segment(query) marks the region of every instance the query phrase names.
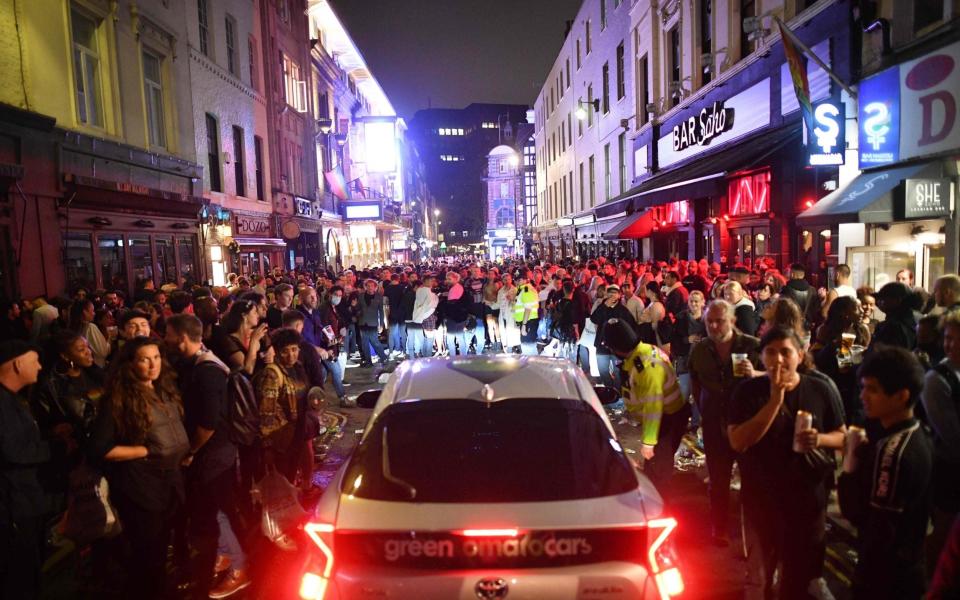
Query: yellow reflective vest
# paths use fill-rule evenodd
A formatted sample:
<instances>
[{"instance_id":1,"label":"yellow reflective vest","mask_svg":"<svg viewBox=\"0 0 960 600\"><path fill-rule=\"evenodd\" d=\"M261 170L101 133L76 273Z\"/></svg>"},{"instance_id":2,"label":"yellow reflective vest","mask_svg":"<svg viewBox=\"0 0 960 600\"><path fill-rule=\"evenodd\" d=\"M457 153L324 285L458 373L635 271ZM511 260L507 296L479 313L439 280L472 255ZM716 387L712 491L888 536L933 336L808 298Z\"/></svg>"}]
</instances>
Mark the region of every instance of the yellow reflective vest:
<instances>
[{"instance_id":1,"label":"yellow reflective vest","mask_svg":"<svg viewBox=\"0 0 960 600\"><path fill-rule=\"evenodd\" d=\"M525 312L528 308L530 312L529 320L538 318L539 295L528 283L523 285L518 289L514 312L514 320L519 323L523 322Z\"/></svg>"},{"instance_id":2,"label":"yellow reflective vest","mask_svg":"<svg viewBox=\"0 0 960 600\"><path fill-rule=\"evenodd\" d=\"M642 441L643 445L656 446L658 439L660 426L663 414L674 414L683 408L685 400L681 394L676 374L668 356L656 346L644 343L640 343L623 362L626 376L622 391L627 410L641 425Z\"/></svg>"}]
</instances>

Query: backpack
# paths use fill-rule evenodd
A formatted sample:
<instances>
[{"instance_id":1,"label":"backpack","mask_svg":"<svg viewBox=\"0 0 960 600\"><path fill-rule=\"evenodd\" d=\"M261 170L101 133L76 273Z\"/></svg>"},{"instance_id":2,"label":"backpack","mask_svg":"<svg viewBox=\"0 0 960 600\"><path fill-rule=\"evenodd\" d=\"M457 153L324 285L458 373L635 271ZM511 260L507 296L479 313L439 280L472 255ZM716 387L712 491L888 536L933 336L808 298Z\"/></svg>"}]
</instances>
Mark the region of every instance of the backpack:
<instances>
[{"instance_id":1,"label":"backpack","mask_svg":"<svg viewBox=\"0 0 960 600\"><path fill-rule=\"evenodd\" d=\"M236 444L243 446L250 446L261 437L259 407L253 385L245 373L239 369L231 371L224 363L209 350L204 350L199 356L197 365L208 362L216 365L227 374L227 399L228 403L227 420L227 433L230 440Z\"/></svg>"}]
</instances>

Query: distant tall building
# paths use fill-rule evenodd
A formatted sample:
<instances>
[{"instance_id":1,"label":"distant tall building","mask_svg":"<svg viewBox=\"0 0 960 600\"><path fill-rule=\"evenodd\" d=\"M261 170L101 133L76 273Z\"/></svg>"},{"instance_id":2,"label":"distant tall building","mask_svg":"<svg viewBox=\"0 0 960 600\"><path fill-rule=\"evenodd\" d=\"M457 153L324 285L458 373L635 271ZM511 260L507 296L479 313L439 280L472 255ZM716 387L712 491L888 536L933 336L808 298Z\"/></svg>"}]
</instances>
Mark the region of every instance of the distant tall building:
<instances>
[{"instance_id":1,"label":"distant tall building","mask_svg":"<svg viewBox=\"0 0 960 600\"><path fill-rule=\"evenodd\" d=\"M487 217L484 205L484 182L489 151L500 145L514 146L521 125L526 123L527 105L487 104L474 103L462 109L429 109L418 111L409 124L409 136L417 146L424 163L426 179L440 212L438 229L448 247L483 241L486 234Z\"/></svg>"}]
</instances>

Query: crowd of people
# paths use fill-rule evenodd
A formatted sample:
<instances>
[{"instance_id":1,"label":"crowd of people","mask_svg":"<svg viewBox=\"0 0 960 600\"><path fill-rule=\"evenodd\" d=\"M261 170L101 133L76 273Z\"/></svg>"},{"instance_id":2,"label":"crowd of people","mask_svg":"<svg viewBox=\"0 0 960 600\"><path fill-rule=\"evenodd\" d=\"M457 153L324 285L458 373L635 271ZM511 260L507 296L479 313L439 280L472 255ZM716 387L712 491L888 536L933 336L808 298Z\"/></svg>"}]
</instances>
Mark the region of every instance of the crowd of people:
<instances>
[{"instance_id":1,"label":"crowd of people","mask_svg":"<svg viewBox=\"0 0 960 600\"><path fill-rule=\"evenodd\" d=\"M731 479L735 463L740 471L747 595L752 598L826 598L823 576L827 499L836 492L844 515L857 527L861 547L853 590L857 598L921 598L931 580L931 598L948 598L960 590L960 488L954 476L960 463L960 276L947 274L936 281L931 295L916 287L908 270L878 290L852 288L850 267L837 265L829 286L795 263L782 273L767 261L727 269L702 261L572 260L487 262L463 257L368 269L273 271L264 275L230 276L227 286L141 286L131 299L123 291L72 289L68 297L32 299L0 305L0 583L3 597L36 597L48 523L69 508L78 469L102 471L123 532L119 539L91 542L93 563L110 554L124 562L131 597L159 596L171 588L166 552L172 543L190 589L212 598L226 598L252 583L243 541L255 516L249 497L251 485L271 469L312 494L313 448L324 405L351 406L343 376L347 367L386 369L407 358L493 353L555 356L569 359L626 403L626 419L639 429L644 470L670 503L674 456L685 434L699 432L706 458L713 543L724 548L731 541ZM259 414L255 423L243 418L245 405Z\"/></svg>"}]
</instances>

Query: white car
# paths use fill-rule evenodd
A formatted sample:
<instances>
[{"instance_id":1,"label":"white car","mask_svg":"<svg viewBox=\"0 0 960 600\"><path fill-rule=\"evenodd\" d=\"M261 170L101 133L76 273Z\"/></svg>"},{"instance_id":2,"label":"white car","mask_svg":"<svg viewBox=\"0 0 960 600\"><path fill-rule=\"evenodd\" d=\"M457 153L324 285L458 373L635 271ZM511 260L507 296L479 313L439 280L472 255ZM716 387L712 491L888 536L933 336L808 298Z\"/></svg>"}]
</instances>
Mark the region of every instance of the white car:
<instances>
[{"instance_id":1,"label":"white car","mask_svg":"<svg viewBox=\"0 0 960 600\"><path fill-rule=\"evenodd\" d=\"M421 359L400 364L381 391L357 449L332 480L305 529L315 544L301 579L300 596L305 600L402 599L430 600L507 599L556 600L580 598L668 600L683 593L683 583L670 539L677 520L664 515L661 496L626 456L593 388L581 370L567 361L537 357L479 356L448 359Z\"/></svg>"}]
</instances>

